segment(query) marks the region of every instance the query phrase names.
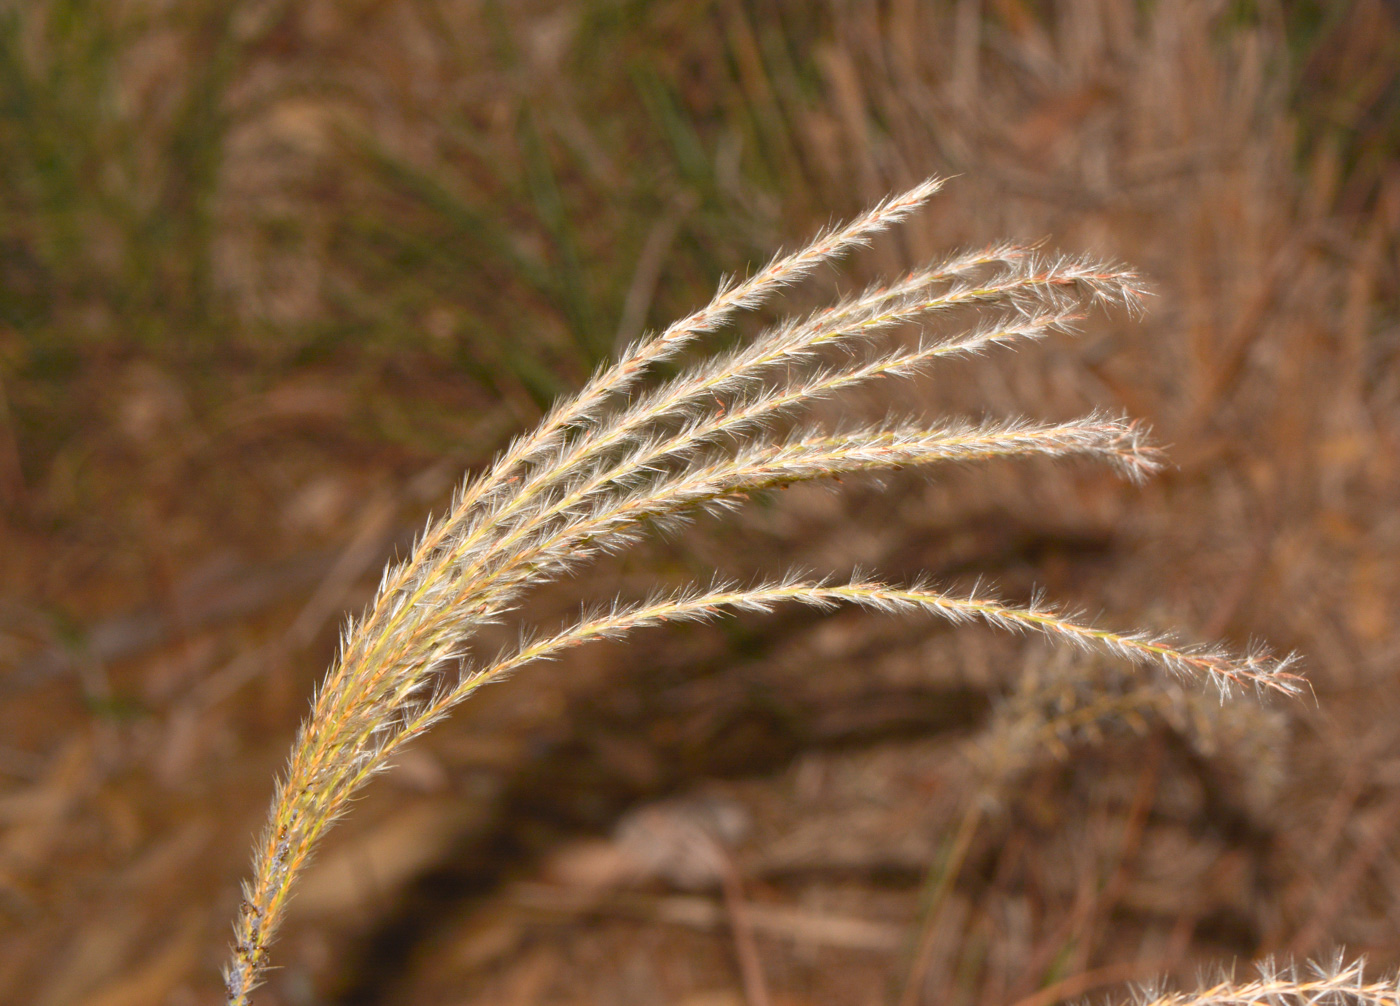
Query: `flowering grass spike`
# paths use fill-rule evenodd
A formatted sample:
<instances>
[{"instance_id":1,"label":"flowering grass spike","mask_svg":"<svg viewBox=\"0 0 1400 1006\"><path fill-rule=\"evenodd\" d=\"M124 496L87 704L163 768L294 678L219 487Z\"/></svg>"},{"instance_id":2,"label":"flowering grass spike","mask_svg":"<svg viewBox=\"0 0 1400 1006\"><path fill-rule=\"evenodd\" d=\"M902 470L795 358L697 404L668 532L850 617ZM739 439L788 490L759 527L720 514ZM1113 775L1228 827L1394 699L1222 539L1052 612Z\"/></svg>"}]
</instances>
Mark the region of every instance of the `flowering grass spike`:
<instances>
[{"instance_id":1,"label":"flowering grass spike","mask_svg":"<svg viewBox=\"0 0 1400 1006\"><path fill-rule=\"evenodd\" d=\"M407 559L387 569L370 609L347 625L337 658L298 733L246 883L225 980L229 1006L245 1006L268 966L268 954L298 876L323 836L367 781L390 765L392 756L480 686L590 640L618 637L661 621L710 619L725 611L763 610L788 602L827 607L843 603L1026 631L1200 680L1226 691L1238 685L1293 694L1301 685L1286 659L1180 644L1162 636L1105 630L1040 601L1020 608L983 594L948 594L924 584L899 586L861 577L846 581L782 578L745 586L717 583L596 609L558 632L528 635L518 647L482 661L468 650L476 630L516 609L526 591L699 510L733 507L754 491L866 471L1016 456L1082 456L1107 462L1131 479L1145 478L1161 464L1138 423L1095 412L1076 421L900 422L844 429L783 428L818 401L881 378L919 373L939 360L1070 331L1094 303L1138 309L1144 290L1134 272L1087 259L1045 259L1030 248L1004 244L948 259L799 318L781 321L742 345L660 380L655 370L731 320L906 217L941 188L931 179L768 265L743 282L725 284L704 308L628 349L458 491L446 513L429 523ZM913 346L870 348L885 332L973 311L979 320L954 334L928 334ZM1237 1002L1218 989L1200 1002Z\"/></svg>"}]
</instances>

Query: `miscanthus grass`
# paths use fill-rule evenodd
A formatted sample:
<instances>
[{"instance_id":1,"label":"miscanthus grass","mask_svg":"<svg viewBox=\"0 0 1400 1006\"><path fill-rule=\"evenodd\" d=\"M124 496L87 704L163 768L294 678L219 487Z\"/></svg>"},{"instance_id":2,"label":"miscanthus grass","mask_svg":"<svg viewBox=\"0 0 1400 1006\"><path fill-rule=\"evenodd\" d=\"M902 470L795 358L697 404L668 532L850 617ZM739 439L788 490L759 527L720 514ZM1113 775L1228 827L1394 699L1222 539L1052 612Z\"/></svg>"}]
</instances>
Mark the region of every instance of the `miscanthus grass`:
<instances>
[{"instance_id":1,"label":"miscanthus grass","mask_svg":"<svg viewBox=\"0 0 1400 1006\"><path fill-rule=\"evenodd\" d=\"M1367 980L1362 961L1347 963L1338 955L1330 963L1312 962L1305 966L1280 964L1267 960L1259 964L1257 978L1241 982L1229 974L1192 992L1169 992L1150 987L1138 989L1132 1000L1133 1006L1396 1006L1400 1001L1400 980L1396 976Z\"/></svg>"},{"instance_id":2,"label":"miscanthus grass","mask_svg":"<svg viewBox=\"0 0 1400 1006\"><path fill-rule=\"evenodd\" d=\"M775 324L745 343L661 380L656 370L729 321L909 215L941 187L931 179L720 290L701 310L632 346L456 492L448 511L429 523L407 558L387 569L370 610L347 624L337 660L313 700L275 794L235 927L234 953L224 975L230 1006L245 1005L268 965L268 953L297 879L319 841L369 779L389 766L394 754L484 684L584 643L667 621L711 619L726 611L762 611L784 602L823 607L851 604L888 612L917 612L959 622L979 621L1016 632L1032 631L1075 646L1158 668L1228 691L1240 685L1292 694L1300 686L1287 658L1182 644L1166 636L1102 628L1041 600L1020 607L979 591L955 595L921 582L900 586L860 575L847 581L789 577L750 584L714 583L593 609L560 631L525 636L516 648L482 660L468 649L476 629L515 610L527 590L694 512L735 506L755 491L860 472L1015 456L1087 457L1106 462L1131 479L1148 477L1161 463L1138 423L1097 412L1074 421L898 422L829 430L801 424L800 415L814 403L879 378L917 374L939 360L1068 331L1096 303L1137 310L1144 292L1134 272L1088 259L1044 257L1029 247L999 245L957 256L839 300L829 307ZM880 349L879 335L940 316L963 318L970 312L978 321L952 334L927 334L918 342Z\"/></svg>"}]
</instances>

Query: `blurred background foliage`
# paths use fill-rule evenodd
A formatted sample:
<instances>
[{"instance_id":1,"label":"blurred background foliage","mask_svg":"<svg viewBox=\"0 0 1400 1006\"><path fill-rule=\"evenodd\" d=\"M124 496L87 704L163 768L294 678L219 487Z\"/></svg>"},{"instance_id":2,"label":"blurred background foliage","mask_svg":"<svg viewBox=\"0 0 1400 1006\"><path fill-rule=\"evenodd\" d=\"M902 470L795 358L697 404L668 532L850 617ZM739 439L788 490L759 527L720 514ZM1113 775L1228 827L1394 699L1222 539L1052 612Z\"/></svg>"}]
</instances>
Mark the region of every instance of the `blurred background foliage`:
<instances>
[{"instance_id":1,"label":"blurred background foliage","mask_svg":"<svg viewBox=\"0 0 1400 1006\"><path fill-rule=\"evenodd\" d=\"M860 201L843 192L794 125L822 101L832 71L833 7L803 3L662 3L592 0L521 14L529 4L481 3L469 35L444 2L342 4L329 14L316 4L60 0L5 5L0 33L0 170L3 174L0 295L9 451L5 499L43 501L49 479L78 479L104 396L82 393L143 360L178 375L203 413L214 415L272 379L319 372L354 399L346 434L369 446L390 441L430 453L453 452L485 399L511 402L517 424L572 386L619 341L680 310L719 278L800 231L790 221L817 206L842 214ZM1282 68L1298 114L1298 163L1336 173L1336 204L1353 215L1371 211L1393 159L1400 108L1396 39L1383 4L1234 1L1216 23L1220 35L1274 22L1288 43ZM382 53L373 73L342 38L411 16L420 48ZM1052 24L1056 5L1009 0L988 5L986 31L1016 34L1028 18ZM946 149L944 169L973 169Z\"/></svg>"}]
</instances>

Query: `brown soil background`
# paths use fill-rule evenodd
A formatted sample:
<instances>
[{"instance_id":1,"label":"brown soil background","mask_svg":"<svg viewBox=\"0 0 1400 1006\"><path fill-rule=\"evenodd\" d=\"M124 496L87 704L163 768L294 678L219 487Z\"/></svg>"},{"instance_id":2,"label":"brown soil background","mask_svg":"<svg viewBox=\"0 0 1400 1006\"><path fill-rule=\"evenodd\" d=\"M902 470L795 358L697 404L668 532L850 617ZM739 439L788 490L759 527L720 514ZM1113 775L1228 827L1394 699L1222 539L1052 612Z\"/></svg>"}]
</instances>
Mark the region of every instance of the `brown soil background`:
<instances>
[{"instance_id":1,"label":"brown soil background","mask_svg":"<svg viewBox=\"0 0 1400 1006\"><path fill-rule=\"evenodd\" d=\"M1155 286L1147 318L1095 317L1082 336L966 362L841 405L843 412L1069 417L1098 405L1148 419L1174 466L1142 489L1077 466L1006 465L791 491L630 552L538 597L521 618L548 625L590 600L713 575L862 568L962 585L982 576L1020 599L1038 587L1107 621L1302 653L1315 701L1229 701L1025 640L853 612L747 617L599 646L486 691L372 786L305 877L260 1004L753 1003L738 961L752 954L774 1003L1041 1005L1269 955L1365 954L1381 969L1400 965L1400 162L1400 11L1377 0L1329 5L1108 0L505 2L402 0L92 3L4 3L0 259L0 1001L51 1006L214 1003L239 883L277 771L342 622L449 489L620 343L701 303L718 279L929 173L957 175L931 207L857 260L792 294L788 307L956 247L1013 237L1132 262ZM695 866L699 833L722 849L726 884Z\"/></svg>"}]
</instances>

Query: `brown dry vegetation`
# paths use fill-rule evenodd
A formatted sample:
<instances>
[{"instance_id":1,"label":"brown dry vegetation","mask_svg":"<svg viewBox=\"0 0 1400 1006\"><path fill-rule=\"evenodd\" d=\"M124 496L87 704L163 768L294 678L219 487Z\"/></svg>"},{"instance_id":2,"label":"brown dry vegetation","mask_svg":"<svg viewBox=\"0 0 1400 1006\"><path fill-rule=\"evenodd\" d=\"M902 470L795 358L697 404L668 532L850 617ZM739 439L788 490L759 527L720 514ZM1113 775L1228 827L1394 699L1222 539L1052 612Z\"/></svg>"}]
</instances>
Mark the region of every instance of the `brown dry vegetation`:
<instances>
[{"instance_id":1,"label":"brown dry vegetation","mask_svg":"<svg viewBox=\"0 0 1400 1006\"><path fill-rule=\"evenodd\" d=\"M789 491L591 569L531 605L544 624L590 599L723 573L873 567L893 578L992 579L1011 597L1040 586L1125 624L1301 651L1317 701L1226 703L1036 642L851 611L749 617L599 646L480 694L372 787L305 876L259 1003L741 1003L755 999L754 962L774 1003L1041 1004L1266 954L1365 954L1384 970L1400 964L1400 333L1400 173L1395 164L1398 20L1381 0L1329 5L1085 0L488 3L439 1L43 3L4 3L0 219L0 1001L48 1006L215 1002L239 880L282 758L343 618L464 468L480 464L618 343L703 301L718 277L930 173L958 174L929 210L852 264L846 284L959 247L1012 237L1129 261L1157 291L1144 321L1097 317L1081 337L947 365L914 386L868 393L853 410L1067 418L1099 405L1149 419L1175 466L1141 489L1085 469L1009 465Z\"/></svg>"}]
</instances>

